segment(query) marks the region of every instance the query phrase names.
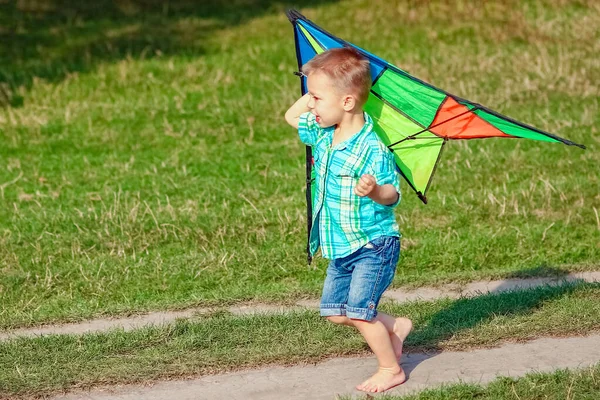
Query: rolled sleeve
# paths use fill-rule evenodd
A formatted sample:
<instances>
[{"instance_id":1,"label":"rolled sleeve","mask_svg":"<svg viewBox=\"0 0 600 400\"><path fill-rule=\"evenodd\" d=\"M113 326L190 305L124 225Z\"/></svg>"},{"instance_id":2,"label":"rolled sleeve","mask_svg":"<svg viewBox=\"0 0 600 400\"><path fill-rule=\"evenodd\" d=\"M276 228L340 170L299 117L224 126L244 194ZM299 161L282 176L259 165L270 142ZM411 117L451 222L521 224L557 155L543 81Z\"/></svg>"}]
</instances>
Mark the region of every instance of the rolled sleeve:
<instances>
[{"instance_id":1,"label":"rolled sleeve","mask_svg":"<svg viewBox=\"0 0 600 400\"><path fill-rule=\"evenodd\" d=\"M398 193L397 201L389 205L379 205L386 208L394 208L401 202L401 194L399 174L395 163L393 155L389 150L386 149L376 157L375 161L372 165L373 167L371 173L375 178L378 185L392 184Z\"/></svg>"},{"instance_id":2,"label":"rolled sleeve","mask_svg":"<svg viewBox=\"0 0 600 400\"><path fill-rule=\"evenodd\" d=\"M307 112L300 115L298 125L298 132L300 140L305 144L309 146L314 146L316 143L318 138L322 132L321 128L316 121L316 117L310 112Z\"/></svg>"}]
</instances>

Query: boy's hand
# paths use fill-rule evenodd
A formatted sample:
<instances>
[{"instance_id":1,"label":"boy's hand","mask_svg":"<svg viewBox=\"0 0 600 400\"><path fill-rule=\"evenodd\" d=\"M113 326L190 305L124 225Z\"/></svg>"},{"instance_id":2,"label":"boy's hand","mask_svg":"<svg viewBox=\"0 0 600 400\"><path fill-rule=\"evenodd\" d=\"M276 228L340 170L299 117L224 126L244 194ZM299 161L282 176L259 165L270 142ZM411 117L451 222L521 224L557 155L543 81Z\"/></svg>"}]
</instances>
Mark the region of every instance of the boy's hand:
<instances>
[{"instance_id":1,"label":"boy's hand","mask_svg":"<svg viewBox=\"0 0 600 400\"><path fill-rule=\"evenodd\" d=\"M359 196L362 197L369 195L377 186L376 180L373 175L368 174L364 174L359 180L357 184L354 189L354 193Z\"/></svg>"}]
</instances>

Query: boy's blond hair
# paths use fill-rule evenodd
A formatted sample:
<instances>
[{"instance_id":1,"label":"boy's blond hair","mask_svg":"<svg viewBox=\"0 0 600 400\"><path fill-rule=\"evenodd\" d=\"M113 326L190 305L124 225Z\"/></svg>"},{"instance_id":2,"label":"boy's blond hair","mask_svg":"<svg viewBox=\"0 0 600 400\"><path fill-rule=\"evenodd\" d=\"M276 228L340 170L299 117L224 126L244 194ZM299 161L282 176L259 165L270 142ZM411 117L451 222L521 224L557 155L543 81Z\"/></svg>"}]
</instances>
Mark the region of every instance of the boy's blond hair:
<instances>
[{"instance_id":1,"label":"boy's blond hair","mask_svg":"<svg viewBox=\"0 0 600 400\"><path fill-rule=\"evenodd\" d=\"M371 87L370 62L355 49L348 47L330 49L317 55L302 66L302 72L307 76L314 72L321 71L332 80L333 85L341 94L350 93L356 96L357 106L362 107L367 101Z\"/></svg>"}]
</instances>

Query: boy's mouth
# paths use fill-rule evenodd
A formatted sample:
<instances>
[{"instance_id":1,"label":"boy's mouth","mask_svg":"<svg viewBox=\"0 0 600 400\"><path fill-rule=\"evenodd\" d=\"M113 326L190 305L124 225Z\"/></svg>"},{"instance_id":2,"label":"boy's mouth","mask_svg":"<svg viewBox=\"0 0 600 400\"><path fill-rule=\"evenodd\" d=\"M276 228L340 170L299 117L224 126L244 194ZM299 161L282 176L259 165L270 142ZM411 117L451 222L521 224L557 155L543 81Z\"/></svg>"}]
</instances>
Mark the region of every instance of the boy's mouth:
<instances>
[{"instance_id":1,"label":"boy's mouth","mask_svg":"<svg viewBox=\"0 0 600 400\"><path fill-rule=\"evenodd\" d=\"M321 122L321 118L318 116L316 116L315 119L317 123L320 123Z\"/></svg>"}]
</instances>

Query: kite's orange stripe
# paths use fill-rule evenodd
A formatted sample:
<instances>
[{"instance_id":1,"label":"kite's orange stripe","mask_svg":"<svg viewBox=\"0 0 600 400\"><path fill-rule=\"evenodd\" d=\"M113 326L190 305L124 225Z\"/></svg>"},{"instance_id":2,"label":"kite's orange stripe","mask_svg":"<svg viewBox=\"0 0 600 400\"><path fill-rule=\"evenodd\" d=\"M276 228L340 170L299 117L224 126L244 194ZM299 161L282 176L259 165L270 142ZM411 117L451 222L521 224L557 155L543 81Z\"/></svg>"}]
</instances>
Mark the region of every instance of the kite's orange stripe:
<instances>
[{"instance_id":1,"label":"kite's orange stripe","mask_svg":"<svg viewBox=\"0 0 600 400\"><path fill-rule=\"evenodd\" d=\"M458 103L451 97L446 97L441 108L438 112L429 130L438 136L450 139L465 139L495 137L515 137L506 134L478 116L473 112L469 112L467 107ZM445 123L444 122L454 117L457 117Z\"/></svg>"}]
</instances>

